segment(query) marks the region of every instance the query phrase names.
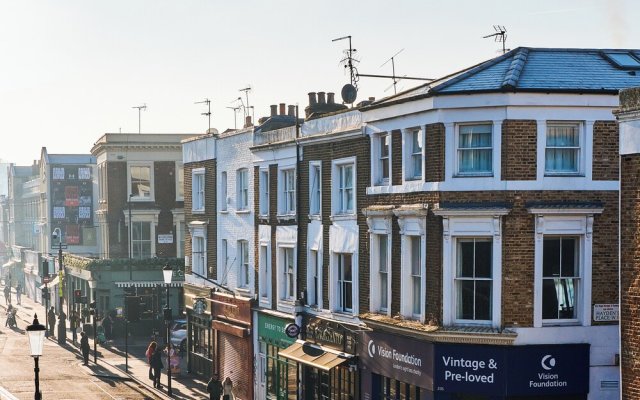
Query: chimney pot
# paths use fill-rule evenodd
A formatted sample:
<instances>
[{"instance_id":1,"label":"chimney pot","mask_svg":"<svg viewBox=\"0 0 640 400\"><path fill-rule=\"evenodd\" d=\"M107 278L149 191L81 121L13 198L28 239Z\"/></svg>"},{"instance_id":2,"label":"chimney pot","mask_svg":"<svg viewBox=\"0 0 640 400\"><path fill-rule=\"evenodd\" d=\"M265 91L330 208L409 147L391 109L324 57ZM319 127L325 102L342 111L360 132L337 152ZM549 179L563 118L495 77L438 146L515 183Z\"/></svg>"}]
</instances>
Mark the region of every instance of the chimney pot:
<instances>
[{"instance_id":1,"label":"chimney pot","mask_svg":"<svg viewBox=\"0 0 640 400\"><path fill-rule=\"evenodd\" d=\"M271 105L270 107L271 111L270 112L270 116L272 116L272 117L277 115L277 105Z\"/></svg>"},{"instance_id":2,"label":"chimney pot","mask_svg":"<svg viewBox=\"0 0 640 400\"><path fill-rule=\"evenodd\" d=\"M317 92L318 98L318 103L321 104L325 104L325 92Z\"/></svg>"},{"instance_id":3,"label":"chimney pot","mask_svg":"<svg viewBox=\"0 0 640 400\"><path fill-rule=\"evenodd\" d=\"M295 117L295 105L289 105L288 108L288 115L291 116Z\"/></svg>"},{"instance_id":4,"label":"chimney pot","mask_svg":"<svg viewBox=\"0 0 640 400\"><path fill-rule=\"evenodd\" d=\"M252 119L250 115L249 115L245 117L245 123L244 127L247 128L252 126Z\"/></svg>"},{"instance_id":5,"label":"chimney pot","mask_svg":"<svg viewBox=\"0 0 640 400\"><path fill-rule=\"evenodd\" d=\"M316 97L316 93L314 92L310 92L308 93L309 99L309 105L312 106L316 104L317 102Z\"/></svg>"},{"instance_id":6,"label":"chimney pot","mask_svg":"<svg viewBox=\"0 0 640 400\"><path fill-rule=\"evenodd\" d=\"M375 102L375 97L369 97L369 101L373 102L374 100Z\"/></svg>"},{"instance_id":7,"label":"chimney pot","mask_svg":"<svg viewBox=\"0 0 640 400\"><path fill-rule=\"evenodd\" d=\"M285 109L286 105L285 103L281 103L279 104L280 108L280 115L285 115Z\"/></svg>"},{"instance_id":8,"label":"chimney pot","mask_svg":"<svg viewBox=\"0 0 640 400\"><path fill-rule=\"evenodd\" d=\"M335 93L331 92L328 92L327 95L327 103L330 104L334 104L335 102Z\"/></svg>"}]
</instances>

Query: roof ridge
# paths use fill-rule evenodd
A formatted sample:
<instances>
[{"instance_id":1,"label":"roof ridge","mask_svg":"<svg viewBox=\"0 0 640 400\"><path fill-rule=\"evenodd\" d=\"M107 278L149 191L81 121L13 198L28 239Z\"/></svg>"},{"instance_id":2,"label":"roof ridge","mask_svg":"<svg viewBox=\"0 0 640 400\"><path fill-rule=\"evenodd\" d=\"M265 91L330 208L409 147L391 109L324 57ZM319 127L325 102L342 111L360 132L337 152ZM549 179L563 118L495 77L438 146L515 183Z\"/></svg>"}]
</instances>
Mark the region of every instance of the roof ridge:
<instances>
[{"instance_id":1,"label":"roof ridge","mask_svg":"<svg viewBox=\"0 0 640 400\"><path fill-rule=\"evenodd\" d=\"M529 48L519 48L518 52L513 58L510 66L501 85L503 89L516 88L522 71L526 63L529 51Z\"/></svg>"}]
</instances>

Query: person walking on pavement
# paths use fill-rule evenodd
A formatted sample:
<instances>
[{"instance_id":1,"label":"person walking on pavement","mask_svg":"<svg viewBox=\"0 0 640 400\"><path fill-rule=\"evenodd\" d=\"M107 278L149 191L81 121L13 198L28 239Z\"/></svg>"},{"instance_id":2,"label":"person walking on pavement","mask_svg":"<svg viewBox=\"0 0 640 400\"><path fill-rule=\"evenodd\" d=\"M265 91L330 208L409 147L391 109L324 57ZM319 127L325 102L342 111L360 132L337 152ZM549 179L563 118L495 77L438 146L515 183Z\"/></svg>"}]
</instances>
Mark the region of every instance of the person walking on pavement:
<instances>
[{"instance_id":1,"label":"person walking on pavement","mask_svg":"<svg viewBox=\"0 0 640 400\"><path fill-rule=\"evenodd\" d=\"M162 389L160 381L161 375L161 371L164 367L162 360L163 356L163 352L161 346L157 346L151 358L151 366L153 370L153 376L154 388Z\"/></svg>"},{"instance_id":2,"label":"person walking on pavement","mask_svg":"<svg viewBox=\"0 0 640 400\"><path fill-rule=\"evenodd\" d=\"M66 345L66 318L67 318L66 314L62 308L58 316L58 333L57 337L59 346L60 345Z\"/></svg>"},{"instance_id":3,"label":"person walking on pavement","mask_svg":"<svg viewBox=\"0 0 640 400\"><path fill-rule=\"evenodd\" d=\"M233 392L233 386L232 381L228 375L224 380L223 385L223 400L234 400L235 398L232 392Z\"/></svg>"},{"instance_id":4,"label":"person walking on pavement","mask_svg":"<svg viewBox=\"0 0 640 400\"><path fill-rule=\"evenodd\" d=\"M76 311L72 311L71 314L69 321L70 321L70 327L72 334L72 341L75 346L77 339L77 332L79 325L79 318Z\"/></svg>"},{"instance_id":5,"label":"person walking on pavement","mask_svg":"<svg viewBox=\"0 0 640 400\"><path fill-rule=\"evenodd\" d=\"M111 340L112 338L112 329L113 321L109 312L107 312L106 315L102 321L102 325L104 329L106 338L106 340Z\"/></svg>"},{"instance_id":6,"label":"person walking on pavement","mask_svg":"<svg viewBox=\"0 0 640 400\"><path fill-rule=\"evenodd\" d=\"M10 304L11 302L11 297L10 280L9 283L7 283L5 282L4 292L5 302L6 304Z\"/></svg>"},{"instance_id":7,"label":"person walking on pavement","mask_svg":"<svg viewBox=\"0 0 640 400\"><path fill-rule=\"evenodd\" d=\"M210 380L207 385L207 391L209 394L209 400L220 400L222 393L223 389L222 384L219 379L219 374L213 374Z\"/></svg>"},{"instance_id":8,"label":"person walking on pavement","mask_svg":"<svg viewBox=\"0 0 640 400\"><path fill-rule=\"evenodd\" d=\"M49 311L48 312L47 316L49 324L49 336L54 336L54 329L56 320L56 316L53 305L51 306Z\"/></svg>"},{"instance_id":9,"label":"person walking on pavement","mask_svg":"<svg viewBox=\"0 0 640 400\"><path fill-rule=\"evenodd\" d=\"M21 298L22 286L19 282L16 287L16 297L17 305L21 305Z\"/></svg>"},{"instance_id":10,"label":"person walking on pavement","mask_svg":"<svg viewBox=\"0 0 640 400\"><path fill-rule=\"evenodd\" d=\"M149 379L154 380L154 386L155 388L155 384L153 368L151 365L151 360L157 346L157 344L155 341L151 341L146 351L145 355L147 359L149 367Z\"/></svg>"},{"instance_id":11,"label":"person walking on pavement","mask_svg":"<svg viewBox=\"0 0 640 400\"><path fill-rule=\"evenodd\" d=\"M88 365L89 354L90 348L89 344L88 337L84 331L81 332L80 348L82 353L83 359L83 363L84 365Z\"/></svg>"}]
</instances>

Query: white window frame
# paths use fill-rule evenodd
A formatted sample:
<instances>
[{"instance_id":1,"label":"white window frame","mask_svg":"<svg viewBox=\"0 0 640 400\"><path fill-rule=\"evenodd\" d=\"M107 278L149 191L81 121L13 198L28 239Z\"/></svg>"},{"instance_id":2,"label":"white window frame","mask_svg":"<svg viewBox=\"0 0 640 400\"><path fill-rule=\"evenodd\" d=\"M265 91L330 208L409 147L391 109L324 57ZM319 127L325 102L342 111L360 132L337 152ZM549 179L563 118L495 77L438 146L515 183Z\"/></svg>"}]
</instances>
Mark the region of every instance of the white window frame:
<instances>
[{"instance_id":1,"label":"white window frame","mask_svg":"<svg viewBox=\"0 0 640 400\"><path fill-rule=\"evenodd\" d=\"M184 257L184 243L186 235L185 213L183 208L178 209L172 209L171 212L173 216L173 224L175 233L176 247L176 257L180 258Z\"/></svg>"},{"instance_id":2,"label":"white window frame","mask_svg":"<svg viewBox=\"0 0 640 400\"><path fill-rule=\"evenodd\" d=\"M296 283L297 270L296 266L297 264L296 249L295 245L278 245L278 257L277 261L278 265L278 274L277 278L278 286L278 302L292 304L296 301L297 286ZM290 275L285 269L287 260L286 255L287 252L291 252L293 266L293 270ZM289 294L289 279L292 280L293 291Z\"/></svg>"},{"instance_id":3,"label":"white window frame","mask_svg":"<svg viewBox=\"0 0 640 400\"><path fill-rule=\"evenodd\" d=\"M249 174L247 168L241 168L236 171L236 201L237 211L244 211L248 210L249 204Z\"/></svg>"},{"instance_id":4,"label":"white window frame","mask_svg":"<svg viewBox=\"0 0 640 400\"><path fill-rule=\"evenodd\" d=\"M555 121L546 121L544 129L544 139L543 146L544 152L542 156L543 162L543 170L545 176L585 176L586 133L585 124L579 121ZM548 148L547 141L550 127L560 127L558 126L572 127L576 127L578 131L578 141L576 161L577 162L576 171L563 171L547 170L546 163L546 156ZM569 148L567 147L557 147L560 148Z\"/></svg>"},{"instance_id":5,"label":"white window frame","mask_svg":"<svg viewBox=\"0 0 640 400\"><path fill-rule=\"evenodd\" d=\"M455 124L454 142L455 172L455 177L489 177L494 176L496 168L496 162L498 158L496 156L496 144L499 140L496 140L496 131L494 123L491 121L479 121L475 122L468 122ZM490 171L468 172L460 172L460 166L461 161L460 152L463 151L474 151L472 150L468 150L460 149L460 128L470 126L481 126L479 125L490 126L491 130L491 146L490 150L491 158L491 167Z\"/></svg>"},{"instance_id":6,"label":"white window frame","mask_svg":"<svg viewBox=\"0 0 640 400\"><path fill-rule=\"evenodd\" d=\"M493 284L494 277L492 272L491 277L467 277L459 276L458 272L461 255L459 251L460 245L462 243L473 243L475 248L475 244L479 242L489 242L493 245L491 236L482 236L464 237L460 236L455 238L455 270L453 273L454 284L455 320L457 324L472 324L481 323L488 324L492 319L491 317L485 320L473 318L470 319L460 318L458 311L460 305L458 301L459 297L459 290L458 283L465 281L471 281L475 282L482 281L489 281ZM493 310L493 306L492 302L489 306L489 314L492 315ZM493 285L491 285L491 303L493 300ZM474 251L474 259L476 254ZM475 262L474 264L474 272L475 270ZM491 248L493 253L493 246Z\"/></svg>"},{"instance_id":7,"label":"white window frame","mask_svg":"<svg viewBox=\"0 0 640 400\"><path fill-rule=\"evenodd\" d=\"M251 269L250 268L249 243L247 240L238 240L237 244L238 260L238 277L237 281L240 288L248 289L250 286L251 277L250 274Z\"/></svg>"},{"instance_id":8,"label":"white window frame","mask_svg":"<svg viewBox=\"0 0 640 400\"><path fill-rule=\"evenodd\" d=\"M296 212L296 171L295 167L289 167L280 169L278 183L278 211L279 216L295 216ZM289 187L286 181L288 174L293 174L293 188Z\"/></svg>"},{"instance_id":9,"label":"white window frame","mask_svg":"<svg viewBox=\"0 0 640 400\"><path fill-rule=\"evenodd\" d=\"M372 164L371 168L372 186L387 186L391 185L392 167L392 132L382 132L372 136L371 145L372 146L371 153L371 160ZM388 137L389 142L387 147L388 151L388 155L385 157L382 156L382 139ZM382 159L384 158L388 160L387 171L387 178L382 177L383 173Z\"/></svg>"},{"instance_id":10,"label":"white window frame","mask_svg":"<svg viewBox=\"0 0 640 400\"><path fill-rule=\"evenodd\" d=\"M219 250L220 254L218 265L216 280L220 282L226 282L226 276L225 275L227 271L227 267L229 259L228 254L228 239L221 239L220 248ZM224 281L221 279L225 277Z\"/></svg>"},{"instance_id":11,"label":"white window frame","mask_svg":"<svg viewBox=\"0 0 640 400\"><path fill-rule=\"evenodd\" d=\"M176 193L176 201L184 201L184 165L180 162L176 162L175 167L175 171Z\"/></svg>"},{"instance_id":12,"label":"white window frame","mask_svg":"<svg viewBox=\"0 0 640 400\"><path fill-rule=\"evenodd\" d=\"M266 302L270 306L272 292L271 281L272 272L271 271L271 247L269 242L260 242L259 247L259 297L261 302Z\"/></svg>"},{"instance_id":13,"label":"white window frame","mask_svg":"<svg viewBox=\"0 0 640 400\"><path fill-rule=\"evenodd\" d=\"M259 169L259 190L260 194L259 201L259 215L262 217L267 217L269 214L269 169Z\"/></svg>"},{"instance_id":14,"label":"white window frame","mask_svg":"<svg viewBox=\"0 0 640 400\"><path fill-rule=\"evenodd\" d=\"M442 216L443 232L443 326L450 326L455 325L488 326L498 329L501 325L502 277L502 236L501 232L502 216L509 214L509 209L503 208L495 208L491 209L464 210L446 209L434 210L435 215ZM492 298L491 321L460 321L456 319L455 282L455 276L457 256L456 252L457 238L492 237Z\"/></svg>"},{"instance_id":15,"label":"white window frame","mask_svg":"<svg viewBox=\"0 0 640 400\"><path fill-rule=\"evenodd\" d=\"M156 245L157 239L156 234L156 230L158 223L160 210L151 210L145 209L139 210L131 209L131 219L134 223L137 222L141 222L150 223L150 227L151 245L150 249L151 251L150 258L156 257ZM130 227L129 213L125 213L125 222L127 229L127 234L132 231Z\"/></svg>"},{"instance_id":16,"label":"white window frame","mask_svg":"<svg viewBox=\"0 0 640 400\"><path fill-rule=\"evenodd\" d=\"M188 225L191 237L191 267L193 271L207 278L207 272L208 268L207 261L207 223L203 222L195 221ZM202 252L198 252L197 240L201 240L203 245ZM201 268L200 267L200 261L202 261ZM196 280L201 278L196 276Z\"/></svg>"},{"instance_id":17,"label":"white window frame","mask_svg":"<svg viewBox=\"0 0 640 400\"><path fill-rule=\"evenodd\" d=\"M356 157L349 157L332 161L332 217L348 217L355 218L357 210L357 198L356 194L357 182ZM352 180L351 195L352 209L350 210L344 209L343 206L347 200L346 187L341 187L342 181L342 175L344 168L350 166L352 169Z\"/></svg>"},{"instance_id":18,"label":"white window frame","mask_svg":"<svg viewBox=\"0 0 640 400\"><path fill-rule=\"evenodd\" d=\"M308 249L307 257L307 294L306 298L308 306L319 310L322 306L322 253L318 247ZM315 270L316 274L314 283L314 277L311 272L313 270L311 265L315 265ZM311 303L310 299L313 295L315 301Z\"/></svg>"},{"instance_id":19,"label":"white window frame","mask_svg":"<svg viewBox=\"0 0 640 400\"><path fill-rule=\"evenodd\" d=\"M422 127L415 127L403 131L403 178L404 181L418 181L423 179L425 172L425 129ZM415 151L413 144L413 137L416 132L419 136L422 143L422 147L419 153ZM420 174L416 175L413 167L414 159L419 156L421 167Z\"/></svg>"},{"instance_id":20,"label":"white window frame","mask_svg":"<svg viewBox=\"0 0 640 400\"><path fill-rule=\"evenodd\" d=\"M228 195L227 191L228 187L228 176L227 171L221 171L219 185L219 197L220 211L226 212L229 209L227 208L228 202Z\"/></svg>"},{"instance_id":21,"label":"white window frame","mask_svg":"<svg viewBox=\"0 0 640 400\"><path fill-rule=\"evenodd\" d=\"M140 202L148 202L155 201L154 178L154 166L153 162L127 162L127 190L128 196L131 201ZM149 168L149 186L150 184L149 193L149 197L139 196L131 191L132 183L131 169L135 167L138 168Z\"/></svg>"},{"instance_id":22,"label":"white window frame","mask_svg":"<svg viewBox=\"0 0 640 400\"><path fill-rule=\"evenodd\" d=\"M355 294L357 291L355 285L355 278L357 265L356 264L356 258L354 253L342 252L333 253L335 269L334 279L332 279L335 286L335 298L334 311L341 314L346 314L353 315L356 308L357 310L356 304L357 298ZM351 259L351 281L344 280L341 271L341 266L344 265L343 258L347 255L349 255ZM347 285L347 281L351 286L351 308L346 308L346 306L343 302L341 294L343 285Z\"/></svg>"},{"instance_id":23,"label":"white window frame","mask_svg":"<svg viewBox=\"0 0 640 400\"><path fill-rule=\"evenodd\" d=\"M603 209L599 207L572 209L562 208L555 209L545 208L530 208L529 212L535 215L535 274L534 297L534 327L572 325L591 326L592 259L593 243L593 231L594 215L602 213ZM542 316L543 278L543 245L545 236L554 236L575 237L579 238L580 284L576 298L577 308L577 319L561 319L543 320Z\"/></svg>"},{"instance_id":24,"label":"white window frame","mask_svg":"<svg viewBox=\"0 0 640 400\"><path fill-rule=\"evenodd\" d=\"M192 169L192 213L205 213L205 168Z\"/></svg>"},{"instance_id":25,"label":"white window frame","mask_svg":"<svg viewBox=\"0 0 640 400\"><path fill-rule=\"evenodd\" d=\"M309 215L315 217L320 216L322 208L322 176L321 161L309 161ZM317 170L317 178L315 173ZM314 184L318 186L314 187Z\"/></svg>"},{"instance_id":26,"label":"white window frame","mask_svg":"<svg viewBox=\"0 0 640 400\"><path fill-rule=\"evenodd\" d=\"M392 281L394 278L392 274L392 250L393 246L392 237L392 207L386 207L389 208L385 210L379 209L368 209L362 210L366 217L370 235L370 272L369 276L370 282L370 298L369 306L371 311L376 313L385 314L391 317L392 285ZM381 285L380 270L380 236L387 236L387 285L386 290L387 296L386 300L387 308L382 307L382 302L380 296L383 292Z\"/></svg>"}]
</instances>

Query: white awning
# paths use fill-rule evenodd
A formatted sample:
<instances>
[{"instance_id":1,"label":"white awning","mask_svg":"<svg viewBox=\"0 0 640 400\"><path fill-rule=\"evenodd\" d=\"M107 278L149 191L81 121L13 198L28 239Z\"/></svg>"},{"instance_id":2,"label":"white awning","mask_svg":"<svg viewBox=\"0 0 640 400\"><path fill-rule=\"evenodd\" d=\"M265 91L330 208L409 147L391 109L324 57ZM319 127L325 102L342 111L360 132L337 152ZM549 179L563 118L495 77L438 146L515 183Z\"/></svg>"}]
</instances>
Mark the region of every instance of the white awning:
<instances>
[{"instance_id":1,"label":"white awning","mask_svg":"<svg viewBox=\"0 0 640 400\"><path fill-rule=\"evenodd\" d=\"M59 277L57 274L52 280L47 283L47 286L52 287L58 284L59 284ZM45 284L43 284L38 288L41 289L45 288Z\"/></svg>"},{"instance_id":2,"label":"white awning","mask_svg":"<svg viewBox=\"0 0 640 400\"><path fill-rule=\"evenodd\" d=\"M154 287L159 286L164 287L167 285L162 281L123 281L119 282L114 282L116 286L120 288L137 287ZM183 287L184 281L176 281L169 284L170 287Z\"/></svg>"}]
</instances>

